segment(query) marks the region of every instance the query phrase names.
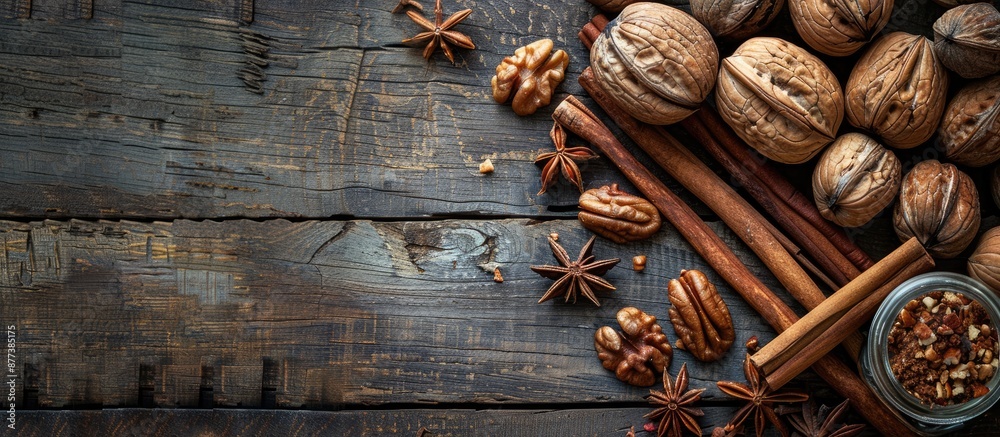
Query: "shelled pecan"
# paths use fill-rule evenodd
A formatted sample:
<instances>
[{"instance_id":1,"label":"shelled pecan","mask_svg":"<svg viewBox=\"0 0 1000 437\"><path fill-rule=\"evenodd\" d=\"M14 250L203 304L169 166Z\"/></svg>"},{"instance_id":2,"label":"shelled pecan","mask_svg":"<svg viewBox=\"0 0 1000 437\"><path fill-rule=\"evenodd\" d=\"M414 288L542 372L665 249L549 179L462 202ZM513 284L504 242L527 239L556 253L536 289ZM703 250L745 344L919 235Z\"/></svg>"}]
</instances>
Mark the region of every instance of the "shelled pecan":
<instances>
[{"instance_id":1,"label":"shelled pecan","mask_svg":"<svg viewBox=\"0 0 1000 437\"><path fill-rule=\"evenodd\" d=\"M600 235L618 243L641 240L647 238L659 230L661 223L660 215L654 205L642 198L619 190L617 184L588 190L581 195L579 201L580 210L578 217L583 226Z\"/></svg>"},{"instance_id":2,"label":"shelled pecan","mask_svg":"<svg viewBox=\"0 0 1000 437\"><path fill-rule=\"evenodd\" d=\"M689 352L701 361L714 361L722 357L736 339L732 320L728 308L716 288L703 273L697 270L682 270L679 278L670 280L668 284L668 295L672 306L668 312L678 338L675 346Z\"/></svg>"}]
</instances>

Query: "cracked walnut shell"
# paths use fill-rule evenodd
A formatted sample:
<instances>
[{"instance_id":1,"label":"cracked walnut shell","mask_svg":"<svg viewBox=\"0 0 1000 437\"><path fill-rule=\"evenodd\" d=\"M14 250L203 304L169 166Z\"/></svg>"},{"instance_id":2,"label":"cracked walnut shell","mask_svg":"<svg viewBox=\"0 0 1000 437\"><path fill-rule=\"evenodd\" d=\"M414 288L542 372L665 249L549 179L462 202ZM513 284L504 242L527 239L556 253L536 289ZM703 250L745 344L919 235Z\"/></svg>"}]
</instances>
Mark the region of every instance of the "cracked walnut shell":
<instances>
[{"instance_id":1,"label":"cracked walnut shell","mask_svg":"<svg viewBox=\"0 0 1000 437\"><path fill-rule=\"evenodd\" d=\"M668 296L672 306L669 310L670 319L678 336L675 346L680 349L688 351L700 361L715 361L723 356L735 340L735 333L732 320L727 306L715 287L703 273L697 270L681 270L679 278L670 280L668 284Z\"/></svg>"},{"instance_id":2,"label":"cracked walnut shell","mask_svg":"<svg viewBox=\"0 0 1000 437\"><path fill-rule=\"evenodd\" d=\"M590 55L591 66L598 83L621 108L634 117L647 123L660 125L678 122L697 110L712 90L718 69L718 50L708 30L694 18L679 9L657 3L641 2L627 6L618 17L611 21L594 42Z\"/></svg>"},{"instance_id":3,"label":"cracked walnut shell","mask_svg":"<svg viewBox=\"0 0 1000 437\"><path fill-rule=\"evenodd\" d=\"M952 258L956 256L970 244L977 234L981 219L978 193L972 179L953 165L932 160L918 162L905 177L901 185L899 199L894 212L894 228L901 242L915 236L932 256L939 258Z\"/></svg>"},{"instance_id":4,"label":"cracked walnut shell","mask_svg":"<svg viewBox=\"0 0 1000 437\"><path fill-rule=\"evenodd\" d=\"M876 40L853 68L846 86L846 114L849 122L854 126L871 132L887 145L902 149L913 148L928 140L933 134L944 110L948 81L947 72L934 54L930 41L923 37L902 32L894 32Z\"/></svg>"},{"instance_id":5,"label":"cracked walnut shell","mask_svg":"<svg viewBox=\"0 0 1000 437\"><path fill-rule=\"evenodd\" d=\"M974 252L969 258L967 264L967 271L970 276L982 282L996 293L1000 294L1000 226L989 229L983 234Z\"/></svg>"},{"instance_id":6,"label":"cracked walnut shell","mask_svg":"<svg viewBox=\"0 0 1000 437\"><path fill-rule=\"evenodd\" d=\"M563 49L552 52L555 43L549 39L542 39L520 48L511 56L505 58L496 68L496 73L491 80L494 101L504 103L510 100L513 111L520 116L532 115L538 109L549 104L555 89L564 79L569 57Z\"/></svg>"},{"instance_id":7,"label":"cracked walnut shell","mask_svg":"<svg viewBox=\"0 0 1000 437\"><path fill-rule=\"evenodd\" d=\"M584 227L617 243L623 243L640 240L647 238L659 230L661 223L659 212L654 205L645 199L619 190L617 184L588 190L581 195L579 199L580 210L578 218Z\"/></svg>"},{"instance_id":8,"label":"cracked walnut shell","mask_svg":"<svg viewBox=\"0 0 1000 437\"><path fill-rule=\"evenodd\" d=\"M1000 75L978 81L964 87L950 100L938 130L938 140L948 159L959 164L975 167L981 167L992 163L1000 159Z\"/></svg>"},{"instance_id":9,"label":"cracked walnut shell","mask_svg":"<svg viewBox=\"0 0 1000 437\"><path fill-rule=\"evenodd\" d=\"M870 138L860 133L848 133L838 138L823 154L817 163L812 176L812 185L815 204L823 217L841 226L856 227L867 223L892 202L898 192L901 176L901 164L893 153Z\"/></svg>"},{"instance_id":10,"label":"cracked walnut shell","mask_svg":"<svg viewBox=\"0 0 1000 437\"><path fill-rule=\"evenodd\" d=\"M785 0L691 0L690 3L692 15L708 28L711 33L717 37L735 40L741 40L757 33L768 25L781 11L784 6Z\"/></svg>"},{"instance_id":11,"label":"cracked walnut shell","mask_svg":"<svg viewBox=\"0 0 1000 437\"><path fill-rule=\"evenodd\" d=\"M844 110L844 97L838 80L823 62L800 47L778 38L760 37L748 40L738 47L733 55L723 60L716 92L716 103L721 116L743 140L766 157L782 163L795 164L807 161L833 140L842 121Z\"/></svg>"},{"instance_id":12,"label":"cracked walnut shell","mask_svg":"<svg viewBox=\"0 0 1000 437\"><path fill-rule=\"evenodd\" d=\"M808 45L818 51L831 56L846 56L852 54L874 38L888 23L894 4L894 0L797 0L789 2L789 12L797 32Z\"/></svg>"},{"instance_id":13,"label":"cracked walnut shell","mask_svg":"<svg viewBox=\"0 0 1000 437\"><path fill-rule=\"evenodd\" d=\"M615 372L618 379L634 386L651 386L657 381L656 374L661 373L668 367L672 358L673 351L666 336L663 332L655 317L633 307L626 307L617 312L617 319L623 331L617 331L608 326L603 326L595 333L594 345L604 368Z\"/></svg>"},{"instance_id":14,"label":"cracked walnut shell","mask_svg":"<svg viewBox=\"0 0 1000 437\"><path fill-rule=\"evenodd\" d=\"M1000 72L1000 12L991 3L976 3L959 6L944 13L933 25L934 35L933 48L941 62L948 68L964 78L980 78Z\"/></svg>"}]
</instances>

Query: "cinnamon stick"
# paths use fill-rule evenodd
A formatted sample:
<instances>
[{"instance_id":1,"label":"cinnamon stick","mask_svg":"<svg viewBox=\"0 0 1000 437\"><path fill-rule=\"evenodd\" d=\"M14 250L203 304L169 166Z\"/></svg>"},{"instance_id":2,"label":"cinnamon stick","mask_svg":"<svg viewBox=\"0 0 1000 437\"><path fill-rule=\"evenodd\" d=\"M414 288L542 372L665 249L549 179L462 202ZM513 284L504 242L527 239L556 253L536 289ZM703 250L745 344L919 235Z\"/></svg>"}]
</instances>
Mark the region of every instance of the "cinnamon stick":
<instances>
[{"instance_id":1,"label":"cinnamon stick","mask_svg":"<svg viewBox=\"0 0 1000 437\"><path fill-rule=\"evenodd\" d=\"M827 326L834 323L852 307L881 288L888 282L898 279L898 274L908 266L916 265L928 270L935 264L916 238L912 238L906 242L824 301L753 355L750 360L766 375L770 375L787 361L800 354L815 354L812 341L826 330Z\"/></svg>"},{"instance_id":2,"label":"cinnamon stick","mask_svg":"<svg viewBox=\"0 0 1000 437\"><path fill-rule=\"evenodd\" d=\"M698 216L690 207L683 202L628 152L600 120L577 99L571 95L556 108L553 117L568 130L585 139L616 165L626 176L711 266L737 292L775 329L780 332L794 323L798 319L795 313L745 267L731 250ZM853 407L884 435L900 436L911 435L912 431L895 417L874 395L855 373L839 360L827 355L817 361L813 366L814 371L825 380L840 394L851 401Z\"/></svg>"},{"instance_id":3,"label":"cinnamon stick","mask_svg":"<svg viewBox=\"0 0 1000 437\"><path fill-rule=\"evenodd\" d=\"M880 305L891 292L903 282L912 277L930 270L934 264L929 256L925 256L906 266L875 291L845 313L835 322L831 324L804 349L800 353L793 356L779 367L766 375L765 379L771 388L776 390L794 378L840 343L846 333L855 331L872 318Z\"/></svg>"}]
</instances>

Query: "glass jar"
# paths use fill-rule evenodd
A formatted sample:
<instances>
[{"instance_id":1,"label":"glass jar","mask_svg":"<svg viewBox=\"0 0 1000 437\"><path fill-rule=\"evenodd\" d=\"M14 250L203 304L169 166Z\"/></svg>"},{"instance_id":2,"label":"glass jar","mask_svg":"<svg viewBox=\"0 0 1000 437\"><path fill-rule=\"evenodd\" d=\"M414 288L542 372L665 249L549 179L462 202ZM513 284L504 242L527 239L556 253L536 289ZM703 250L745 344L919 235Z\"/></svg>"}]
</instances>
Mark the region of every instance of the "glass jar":
<instances>
[{"instance_id":1,"label":"glass jar","mask_svg":"<svg viewBox=\"0 0 1000 437\"><path fill-rule=\"evenodd\" d=\"M866 346L861 354L859 366L863 378L876 395L919 434L929 436L945 434L960 428L968 421L986 411L1000 399L1000 372L996 372L986 383L989 390L986 395L955 405L930 405L923 403L916 397L908 392L897 380L890 367L887 339L891 328L900 312L908 302L934 291L950 291L960 293L972 300L980 302L990 318L990 325L995 334L1000 315L1000 298L981 283L965 275L942 272L934 272L917 276L903 283L889 294L877 311L872 322Z\"/></svg>"}]
</instances>

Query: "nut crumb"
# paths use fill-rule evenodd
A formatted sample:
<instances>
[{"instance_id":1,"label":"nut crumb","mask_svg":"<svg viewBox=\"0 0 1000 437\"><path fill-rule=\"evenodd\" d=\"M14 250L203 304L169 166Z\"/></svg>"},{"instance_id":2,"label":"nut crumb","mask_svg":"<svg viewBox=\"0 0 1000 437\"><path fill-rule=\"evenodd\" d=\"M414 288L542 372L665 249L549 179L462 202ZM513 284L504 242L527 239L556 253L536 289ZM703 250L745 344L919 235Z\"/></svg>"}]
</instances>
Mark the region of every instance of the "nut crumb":
<instances>
[{"instance_id":1,"label":"nut crumb","mask_svg":"<svg viewBox=\"0 0 1000 437\"><path fill-rule=\"evenodd\" d=\"M479 164L479 172L482 174L488 174L493 173L495 168L491 160L492 159L487 158L486 160Z\"/></svg>"},{"instance_id":2,"label":"nut crumb","mask_svg":"<svg viewBox=\"0 0 1000 437\"><path fill-rule=\"evenodd\" d=\"M494 270L494 274L493 281L499 283L503 283L504 281L500 270L497 266Z\"/></svg>"},{"instance_id":3,"label":"nut crumb","mask_svg":"<svg viewBox=\"0 0 1000 437\"><path fill-rule=\"evenodd\" d=\"M632 258L633 266L633 271L640 272L644 271L646 264L648 258L644 255L638 255Z\"/></svg>"},{"instance_id":4,"label":"nut crumb","mask_svg":"<svg viewBox=\"0 0 1000 437\"><path fill-rule=\"evenodd\" d=\"M559 239L559 234L554 232L549 234L549 238L553 240L554 241L558 241Z\"/></svg>"},{"instance_id":5,"label":"nut crumb","mask_svg":"<svg viewBox=\"0 0 1000 437\"><path fill-rule=\"evenodd\" d=\"M747 352L752 354L755 353L760 349L759 340L757 336L753 335L746 341L745 345Z\"/></svg>"}]
</instances>

